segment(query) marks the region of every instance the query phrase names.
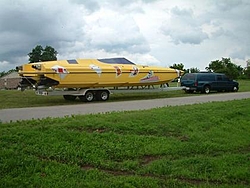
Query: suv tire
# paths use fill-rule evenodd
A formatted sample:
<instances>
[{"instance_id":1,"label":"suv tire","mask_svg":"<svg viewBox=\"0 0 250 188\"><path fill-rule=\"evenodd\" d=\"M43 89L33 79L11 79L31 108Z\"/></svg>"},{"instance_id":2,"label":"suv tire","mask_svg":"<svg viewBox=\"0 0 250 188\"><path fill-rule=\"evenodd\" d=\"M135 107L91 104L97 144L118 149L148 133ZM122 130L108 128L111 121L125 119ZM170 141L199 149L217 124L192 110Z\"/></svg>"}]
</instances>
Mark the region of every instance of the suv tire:
<instances>
[{"instance_id":1,"label":"suv tire","mask_svg":"<svg viewBox=\"0 0 250 188\"><path fill-rule=\"evenodd\" d=\"M232 89L233 92L237 92L239 88L236 86L235 85Z\"/></svg>"},{"instance_id":2,"label":"suv tire","mask_svg":"<svg viewBox=\"0 0 250 188\"><path fill-rule=\"evenodd\" d=\"M208 94L210 93L210 86L209 85L205 85L203 89L203 93Z\"/></svg>"}]
</instances>

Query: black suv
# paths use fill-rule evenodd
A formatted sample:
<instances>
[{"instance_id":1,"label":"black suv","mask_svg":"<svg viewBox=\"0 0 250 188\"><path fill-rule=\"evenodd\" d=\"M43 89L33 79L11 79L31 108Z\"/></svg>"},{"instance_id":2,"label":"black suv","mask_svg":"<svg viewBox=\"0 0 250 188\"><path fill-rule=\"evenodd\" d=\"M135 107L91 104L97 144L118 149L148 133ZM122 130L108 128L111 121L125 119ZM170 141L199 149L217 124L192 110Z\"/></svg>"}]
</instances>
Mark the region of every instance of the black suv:
<instances>
[{"instance_id":1,"label":"black suv","mask_svg":"<svg viewBox=\"0 0 250 188\"><path fill-rule=\"evenodd\" d=\"M228 78L225 74L217 73L212 73L208 72L210 73L186 73L181 79L181 86L185 86L184 89L187 93L192 93L195 91L199 91L207 94L211 92L209 91L238 91L239 87L239 83L235 81Z\"/></svg>"}]
</instances>

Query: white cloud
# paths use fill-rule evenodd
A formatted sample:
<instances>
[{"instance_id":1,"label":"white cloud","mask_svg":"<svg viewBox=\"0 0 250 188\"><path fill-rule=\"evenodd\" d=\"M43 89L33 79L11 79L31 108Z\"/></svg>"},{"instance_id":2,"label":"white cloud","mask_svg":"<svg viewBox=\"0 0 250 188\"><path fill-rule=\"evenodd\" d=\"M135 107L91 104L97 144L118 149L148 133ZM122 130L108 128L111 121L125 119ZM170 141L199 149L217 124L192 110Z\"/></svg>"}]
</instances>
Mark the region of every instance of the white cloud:
<instances>
[{"instance_id":1,"label":"white cloud","mask_svg":"<svg viewBox=\"0 0 250 188\"><path fill-rule=\"evenodd\" d=\"M11 69L13 69L13 65L6 61L0 61L0 63L2 71L7 71Z\"/></svg>"},{"instance_id":2,"label":"white cloud","mask_svg":"<svg viewBox=\"0 0 250 188\"><path fill-rule=\"evenodd\" d=\"M148 45L144 37L140 32L140 30L133 18L134 17L121 15L119 13L111 11L102 10L93 15L88 19L91 20L87 24L85 28L86 37L88 38L88 42L89 48L96 49L104 49L108 52L115 52L120 53L118 52L126 51L132 53L146 53L150 50Z\"/></svg>"},{"instance_id":3,"label":"white cloud","mask_svg":"<svg viewBox=\"0 0 250 188\"><path fill-rule=\"evenodd\" d=\"M249 35L250 31L250 2L247 0L222 0L218 1L202 0L178 0L174 1L156 0L104 0L100 1L96 0L90 0L86 1L74 0L63 1L57 0L42 0L38 1L26 0L0 0L0 42L1 46L0 55L0 71L6 70L17 65L25 63L28 59L27 55L37 44L46 45L51 45L59 52L58 59L93 58L116 57L126 57L132 61L142 64L152 64L166 66L178 62L182 62L186 68L197 67L202 70L213 60L223 57L230 57L238 63L243 65L250 56L250 39Z\"/></svg>"},{"instance_id":4,"label":"white cloud","mask_svg":"<svg viewBox=\"0 0 250 188\"><path fill-rule=\"evenodd\" d=\"M171 15L170 19L164 22L162 26L162 30L165 35L170 37L170 41L174 42L176 44L184 43L185 44L198 44L202 43L205 39L208 39L208 34L203 31L202 29L202 25L200 24L200 20L196 17L195 16L192 9L182 9L176 6L175 7L171 9L170 14Z\"/></svg>"}]
</instances>

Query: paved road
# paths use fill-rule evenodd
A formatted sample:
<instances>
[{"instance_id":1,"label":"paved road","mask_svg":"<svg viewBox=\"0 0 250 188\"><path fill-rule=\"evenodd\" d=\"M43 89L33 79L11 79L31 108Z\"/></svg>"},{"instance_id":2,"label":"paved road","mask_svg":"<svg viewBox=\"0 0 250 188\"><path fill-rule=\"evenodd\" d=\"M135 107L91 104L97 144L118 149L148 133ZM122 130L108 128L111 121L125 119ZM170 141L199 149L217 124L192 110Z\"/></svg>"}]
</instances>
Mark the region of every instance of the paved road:
<instances>
[{"instance_id":1,"label":"paved road","mask_svg":"<svg viewBox=\"0 0 250 188\"><path fill-rule=\"evenodd\" d=\"M239 92L237 93L231 93L211 94L207 95L193 96L174 98L157 99L149 100L128 101L120 102L111 102L89 103L82 103L78 105L53 106L51 107L40 107L24 108L6 109L0 110L0 121L3 122L17 121L17 120L40 119L48 117L60 117L69 116L73 114L85 114L102 113L116 111L121 111L138 110L155 108L160 107L182 105L193 104L217 101L237 100L238 99L250 98L250 92Z\"/></svg>"}]
</instances>

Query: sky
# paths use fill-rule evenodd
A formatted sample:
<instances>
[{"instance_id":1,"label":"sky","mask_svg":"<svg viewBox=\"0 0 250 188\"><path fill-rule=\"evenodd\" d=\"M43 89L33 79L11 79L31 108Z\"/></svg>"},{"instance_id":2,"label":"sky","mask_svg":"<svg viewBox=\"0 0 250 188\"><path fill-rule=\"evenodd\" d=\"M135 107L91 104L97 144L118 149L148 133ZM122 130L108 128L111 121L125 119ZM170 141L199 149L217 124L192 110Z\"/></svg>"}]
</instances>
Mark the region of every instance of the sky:
<instances>
[{"instance_id":1,"label":"sky","mask_svg":"<svg viewBox=\"0 0 250 188\"><path fill-rule=\"evenodd\" d=\"M247 66L246 62L250 57L250 0L244 0L128 0L15 0L0 0L0 72L9 70L28 62L28 54L36 45L51 46L58 52L57 60L72 59L124 57L137 64L168 67L176 63L183 63L185 69L192 68L205 69L211 61L227 58L231 58L232 62L243 67Z\"/></svg>"}]
</instances>

